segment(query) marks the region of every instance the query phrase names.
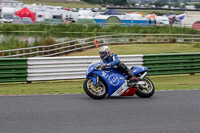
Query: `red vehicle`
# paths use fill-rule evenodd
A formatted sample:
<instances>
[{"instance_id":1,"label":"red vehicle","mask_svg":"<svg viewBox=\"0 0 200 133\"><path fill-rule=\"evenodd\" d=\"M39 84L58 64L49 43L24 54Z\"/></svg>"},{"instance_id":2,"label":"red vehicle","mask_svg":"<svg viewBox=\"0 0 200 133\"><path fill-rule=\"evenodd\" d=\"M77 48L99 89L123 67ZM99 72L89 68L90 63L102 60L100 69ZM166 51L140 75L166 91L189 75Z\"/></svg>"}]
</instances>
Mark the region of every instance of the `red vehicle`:
<instances>
[{"instance_id":1,"label":"red vehicle","mask_svg":"<svg viewBox=\"0 0 200 133\"><path fill-rule=\"evenodd\" d=\"M200 21L196 21L192 26L193 29L200 29Z\"/></svg>"}]
</instances>

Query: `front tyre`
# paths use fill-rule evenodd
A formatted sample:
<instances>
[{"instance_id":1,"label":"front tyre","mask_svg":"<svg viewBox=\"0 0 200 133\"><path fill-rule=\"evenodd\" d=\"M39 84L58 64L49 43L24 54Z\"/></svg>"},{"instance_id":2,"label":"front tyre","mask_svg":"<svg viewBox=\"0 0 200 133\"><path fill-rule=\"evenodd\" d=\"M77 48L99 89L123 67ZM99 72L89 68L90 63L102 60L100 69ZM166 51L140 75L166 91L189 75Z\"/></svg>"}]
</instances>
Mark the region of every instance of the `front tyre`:
<instances>
[{"instance_id":1,"label":"front tyre","mask_svg":"<svg viewBox=\"0 0 200 133\"><path fill-rule=\"evenodd\" d=\"M99 79L98 86L96 86L93 84L93 80L89 78L90 79L86 79L84 82L83 87L86 94L92 98L97 99L103 99L107 94L107 89L105 84L100 80Z\"/></svg>"},{"instance_id":2,"label":"front tyre","mask_svg":"<svg viewBox=\"0 0 200 133\"><path fill-rule=\"evenodd\" d=\"M154 94L155 90L154 86L151 80L146 77L145 76L142 80L141 78L141 82L140 80L136 86L137 88L136 95L142 98L148 98L152 96Z\"/></svg>"}]
</instances>

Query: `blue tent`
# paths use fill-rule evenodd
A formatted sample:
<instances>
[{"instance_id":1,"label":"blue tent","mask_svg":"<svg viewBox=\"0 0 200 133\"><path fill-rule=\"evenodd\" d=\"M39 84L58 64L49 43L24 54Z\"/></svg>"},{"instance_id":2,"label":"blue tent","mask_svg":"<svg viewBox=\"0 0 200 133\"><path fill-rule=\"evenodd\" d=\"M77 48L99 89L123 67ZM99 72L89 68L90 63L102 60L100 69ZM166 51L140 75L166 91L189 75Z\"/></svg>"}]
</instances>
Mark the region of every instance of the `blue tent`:
<instances>
[{"instance_id":1,"label":"blue tent","mask_svg":"<svg viewBox=\"0 0 200 133\"><path fill-rule=\"evenodd\" d=\"M176 15L172 12L171 11L168 15L167 13L167 16Z\"/></svg>"},{"instance_id":2,"label":"blue tent","mask_svg":"<svg viewBox=\"0 0 200 133\"><path fill-rule=\"evenodd\" d=\"M181 15L177 15L176 18L180 20L183 20L185 16L185 14L179 14Z\"/></svg>"},{"instance_id":3,"label":"blue tent","mask_svg":"<svg viewBox=\"0 0 200 133\"><path fill-rule=\"evenodd\" d=\"M120 14L114 9L110 9L106 12L102 14L105 15L122 15Z\"/></svg>"}]
</instances>

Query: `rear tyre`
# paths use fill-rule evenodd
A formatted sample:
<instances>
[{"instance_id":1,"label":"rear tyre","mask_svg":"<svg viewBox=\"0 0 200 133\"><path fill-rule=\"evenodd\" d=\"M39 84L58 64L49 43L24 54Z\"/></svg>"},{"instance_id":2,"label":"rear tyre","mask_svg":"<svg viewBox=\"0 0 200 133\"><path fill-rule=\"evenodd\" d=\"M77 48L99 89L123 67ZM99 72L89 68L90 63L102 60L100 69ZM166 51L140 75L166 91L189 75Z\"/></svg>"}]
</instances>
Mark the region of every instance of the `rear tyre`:
<instances>
[{"instance_id":1,"label":"rear tyre","mask_svg":"<svg viewBox=\"0 0 200 133\"><path fill-rule=\"evenodd\" d=\"M142 98L148 98L152 96L154 94L155 90L154 86L151 80L146 77L144 77L141 81L145 82L146 86L147 87L143 87L139 85L135 86L137 87L136 95Z\"/></svg>"},{"instance_id":2,"label":"rear tyre","mask_svg":"<svg viewBox=\"0 0 200 133\"><path fill-rule=\"evenodd\" d=\"M86 94L92 98L97 99L103 99L107 94L107 89L105 84L100 80L99 79L98 86L95 86L92 79L88 78L90 79L86 79L84 82L83 87Z\"/></svg>"}]
</instances>

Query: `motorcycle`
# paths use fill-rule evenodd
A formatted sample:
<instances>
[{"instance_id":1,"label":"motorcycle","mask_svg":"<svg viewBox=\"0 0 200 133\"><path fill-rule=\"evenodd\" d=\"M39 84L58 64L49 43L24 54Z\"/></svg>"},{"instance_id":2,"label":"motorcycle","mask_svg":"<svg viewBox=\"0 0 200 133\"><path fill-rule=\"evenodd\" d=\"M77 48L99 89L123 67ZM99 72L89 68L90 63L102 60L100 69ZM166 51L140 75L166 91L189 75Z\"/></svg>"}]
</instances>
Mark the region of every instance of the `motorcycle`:
<instances>
[{"instance_id":1,"label":"motorcycle","mask_svg":"<svg viewBox=\"0 0 200 133\"><path fill-rule=\"evenodd\" d=\"M95 63L97 64L92 63L89 67L86 74L86 79L84 82L83 87L86 94L90 97L96 99L102 99L106 97L107 96L132 96L135 94L140 97L143 98L148 98L152 96L154 94L155 90L154 86L152 82L149 78L146 77L148 69L147 67L139 66L134 66L130 69L132 73L136 76L137 81L131 82L130 82L126 79L127 75L118 71L117 68L110 68L104 67L103 63Z\"/></svg>"}]
</instances>

